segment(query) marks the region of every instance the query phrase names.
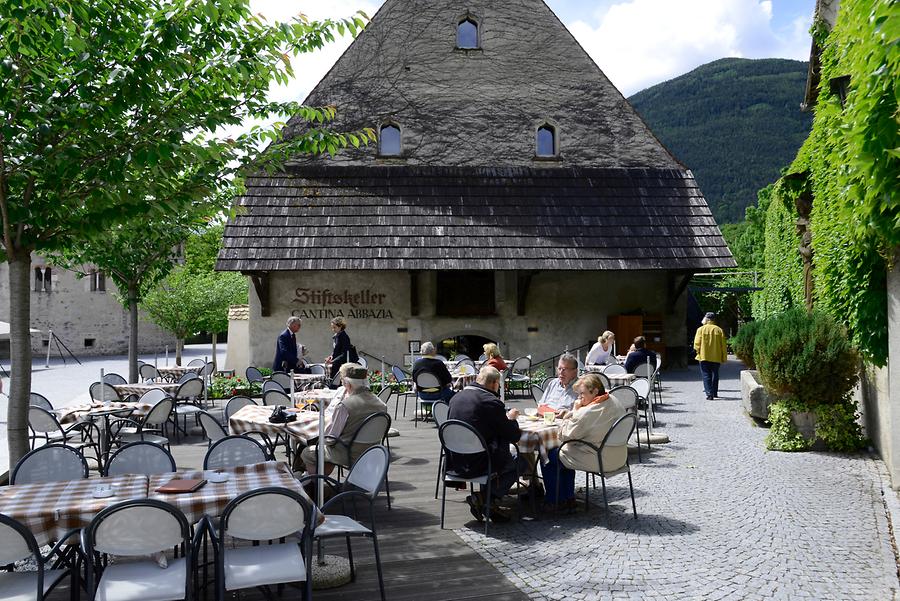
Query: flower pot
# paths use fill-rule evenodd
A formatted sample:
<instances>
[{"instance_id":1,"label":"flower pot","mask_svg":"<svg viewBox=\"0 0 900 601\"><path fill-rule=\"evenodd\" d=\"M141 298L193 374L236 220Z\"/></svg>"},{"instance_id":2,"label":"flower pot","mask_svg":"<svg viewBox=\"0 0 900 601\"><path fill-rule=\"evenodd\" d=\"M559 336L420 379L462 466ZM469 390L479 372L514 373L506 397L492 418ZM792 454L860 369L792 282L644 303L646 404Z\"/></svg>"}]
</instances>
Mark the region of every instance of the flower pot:
<instances>
[{"instance_id":1,"label":"flower pot","mask_svg":"<svg viewBox=\"0 0 900 601\"><path fill-rule=\"evenodd\" d=\"M816 436L815 431L817 418L815 412L807 411L808 412L791 411L791 420L793 425L799 434L805 439L810 442L810 450L817 451L823 451L827 449L825 442Z\"/></svg>"}]
</instances>

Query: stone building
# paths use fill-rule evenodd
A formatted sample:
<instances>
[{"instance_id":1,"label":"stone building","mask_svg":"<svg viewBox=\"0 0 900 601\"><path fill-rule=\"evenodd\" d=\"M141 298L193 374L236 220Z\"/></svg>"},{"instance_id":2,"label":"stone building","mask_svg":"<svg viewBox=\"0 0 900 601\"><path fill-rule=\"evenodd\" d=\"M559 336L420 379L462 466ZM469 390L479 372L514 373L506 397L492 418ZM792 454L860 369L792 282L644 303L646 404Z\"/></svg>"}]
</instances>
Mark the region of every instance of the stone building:
<instances>
[{"instance_id":1,"label":"stone building","mask_svg":"<svg viewBox=\"0 0 900 601\"><path fill-rule=\"evenodd\" d=\"M32 350L37 357L48 351L50 329L59 341L59 346L55 340L50 348L51 357L59 357L62 352L70 359L63 344L77 357L97 355L126 354L129 334L128 313L114 296L116 286L98 270L91 271L89 276L79 279L74 272L56 266L37 255L32 255L31 329L38 331L31 336ZM148 320L139 313L139 352L162 351L167 344L174 351L175 338ZM0 321L9 321L10 295L8 280L8 264L0 262ZM0 340L0 358L9 358L9 340Z\"/></svg>"},{"instance_id":2,"label":"stone building","mask_svg":"<svg viewBox=\"0 0 900 601\"><path fill-rule=\"evenodd\" d=\"M651 340L673 362L683 362L686 353L685 290L692 273L735 264L691 172L669 153L542 0L508 2L433 0L387 0L363 32L305 100L305 104L338 106L337 129L375 128L380 138L377 145L344 151L333 157L298 157L280 174L251 176L239 204L245 209L229 222L216 268L250 276L249 362L262 366L272 362L274 339L291 313L305 318L300 338L316 360L330 353L329 318L343 315L356 348L397 363L420 340L446 341L445 349L480 354L483 339L497 341L506 357L530 354L537 361L586 343L626 314L654 325ZM294 136L304 125L295 119L285 133Z\"/></svg>"}]
</instances>

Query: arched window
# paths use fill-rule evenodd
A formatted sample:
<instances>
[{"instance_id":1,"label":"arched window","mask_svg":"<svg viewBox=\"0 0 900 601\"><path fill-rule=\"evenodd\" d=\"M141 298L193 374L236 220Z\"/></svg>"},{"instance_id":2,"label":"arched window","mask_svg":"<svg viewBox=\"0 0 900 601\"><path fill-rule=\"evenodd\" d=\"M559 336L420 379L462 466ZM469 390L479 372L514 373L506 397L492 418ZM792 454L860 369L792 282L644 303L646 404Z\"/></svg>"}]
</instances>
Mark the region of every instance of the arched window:
<instances>
[{"instance_id":1,"label":"arched window","mask_svg":"<svg viewBox=\"0 0 900 601\"><path fill-rule=\"evenodd\" d=\"M379 155L384 156L399 156L401 153L401 132L399 126L392 124L386 124L381 127L379 138Z\"/></svg>"},{"instance_id":2,"label":"arched window","mask_svg":"<svg viewBox=\"0 0 900 601\"><path fill-rule=\"evenodd\" d=\"M466 18L459 22L457 32L457 47L463 49L475 49L479 47L478 40L478 24L471 18Z\"/></svg>"},{"instance_id":3,"label":"arched window","mask_svg":"<svg viewBox=\"0 0 900 601\"><path fill-rule=\"evenodd\" d=\"M541 157L553 157L557 155L557 143L556 130L552 125L546 124L538 128L536 136L536 156Z\"/></svg>"}]
</instances>

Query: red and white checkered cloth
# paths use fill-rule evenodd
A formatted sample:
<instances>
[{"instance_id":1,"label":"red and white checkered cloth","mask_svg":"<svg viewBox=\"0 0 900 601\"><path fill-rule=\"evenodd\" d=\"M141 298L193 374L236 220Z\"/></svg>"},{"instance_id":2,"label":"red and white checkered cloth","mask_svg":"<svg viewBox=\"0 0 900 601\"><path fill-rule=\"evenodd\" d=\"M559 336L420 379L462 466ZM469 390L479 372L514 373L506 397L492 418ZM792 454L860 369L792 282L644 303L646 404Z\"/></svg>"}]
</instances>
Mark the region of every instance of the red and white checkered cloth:
<instances>
[{"instance_id":1,"label":"red and white checkered cloth","mask_svg":"<svg viewBox=\"0 0 900 601\"><path fill-rule=\"evenodd\" d=\"M123 475L113 477L33 484L24 484L0 487L0 512L25 524L34 535L38 543L42 545L58 540L70 529L87 526L94 516L106 507L126 500L146 498L148 489L148 477L141 475ZM95 489L100 484L112 486L114 496L100 499L92 497Z\"/></svg>"},{"instance_id":2,"label":"red and white checkered cloth","mask_svg":"<svg viewBox=\"0 0 900 601\"><path fill-rule=\"evenodd\" d=\"M539 452L543 463L547 461L549 451L560 446L559 433L559 425L555 423L553 424L546 424L543 419L537 420L532 420L526 417L522 417L518 421L521 432L521 437L517 444L521 453L532 452Z\"/></svg>"},{"instance_id":3,"label":"red and white checkered cloth","mask_svg":"<svg viewBox=\"0 0 900 601\"><path fill-rule=\"evenodd\" d=\"M230 431L234 434L242 434L248 432L262 432L273 438L278 435L286 435L304 443L318 436L319 413L315 411L296 411L297 420L289 423L272 423L267 420L272 413L273 407L267 406L247 405L233 414L229 420ZM330 422L330 414L326 411L325 417L326 425Z\"/></svg>"},{"instance_id":4,"label":"red and white checkered cloth","mask_svg":"<svg viewBox=\"0 0 900 601\"><path fill-rule=\"evenodd\" d=\"M190 523L197 523L204 515L214 518L219 517L229 502L243 493L265 487L281 487L290 489L306 496L300 484L294 477L286 463L272 461L220 470L190 470L151 476L149 483L149 498L163 501L178 507L186 516ZM174 479L206 479L207 483L197 490L189 493L160 493L155 490ZM209 482L209 477L216 471L228 474L228 480L221 483Z\"/></svg>"}]
</instances>

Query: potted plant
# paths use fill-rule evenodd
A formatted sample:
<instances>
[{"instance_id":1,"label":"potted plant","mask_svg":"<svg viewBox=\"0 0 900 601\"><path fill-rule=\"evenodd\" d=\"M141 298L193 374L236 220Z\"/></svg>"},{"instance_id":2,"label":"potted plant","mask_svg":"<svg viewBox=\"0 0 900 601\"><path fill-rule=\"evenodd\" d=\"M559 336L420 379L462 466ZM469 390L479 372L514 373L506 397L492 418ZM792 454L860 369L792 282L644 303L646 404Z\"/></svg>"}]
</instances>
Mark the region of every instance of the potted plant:
<instances>
[{"instance_id":1,"label":"potted plant","mask_svg":"<svg viewBox=\"0 0 900 601\"><path fill-rule=\"evenodd\" d=\"M770 404L776 400L763 385L760 380L753 355L756 338L764 322L760 320L745 323L739 327L737 334L728 341L735 355L749 368L740 372L742 403L745 410L752 417L768 421Z\"/></svg>"}]
</instances>

